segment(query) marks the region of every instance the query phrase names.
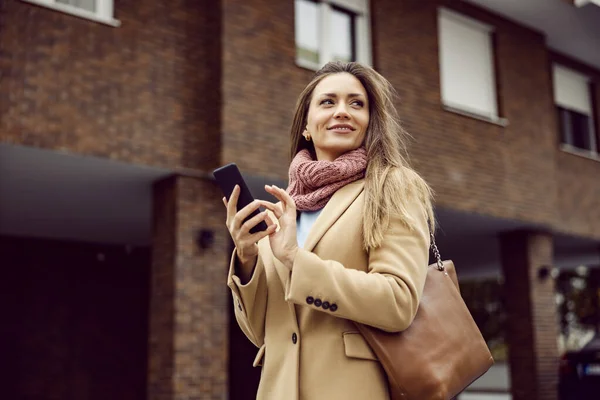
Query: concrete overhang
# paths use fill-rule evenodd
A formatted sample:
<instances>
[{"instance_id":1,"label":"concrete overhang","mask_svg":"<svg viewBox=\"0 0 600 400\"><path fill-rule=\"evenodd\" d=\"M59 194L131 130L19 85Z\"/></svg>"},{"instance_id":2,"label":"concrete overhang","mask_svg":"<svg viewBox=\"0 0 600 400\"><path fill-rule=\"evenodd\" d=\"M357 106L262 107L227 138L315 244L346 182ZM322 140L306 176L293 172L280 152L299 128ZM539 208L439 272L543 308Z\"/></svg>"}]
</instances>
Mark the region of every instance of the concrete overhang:
<instances>
[{"instance_id":1,"label":"concrete overhang","mask_svg":"<svg viewBox=\"0 0 600 400\"><path fill-rule=\"evenodd\" d=\"M574 59L595 68L600 70L600 0L479 0L462 0L489 10L494 13L540 32L545 35L548 47L552 50Z\"/></svg>"}]
</instances>

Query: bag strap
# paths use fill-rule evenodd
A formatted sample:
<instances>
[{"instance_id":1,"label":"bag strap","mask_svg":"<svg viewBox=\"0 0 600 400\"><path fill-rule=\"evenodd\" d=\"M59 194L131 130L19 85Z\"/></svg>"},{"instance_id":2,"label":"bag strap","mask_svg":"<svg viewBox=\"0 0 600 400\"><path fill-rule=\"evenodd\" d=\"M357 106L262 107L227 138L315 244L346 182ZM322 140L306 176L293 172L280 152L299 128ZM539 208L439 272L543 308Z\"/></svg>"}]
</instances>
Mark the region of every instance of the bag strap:
<instances>
[{"instance_id":1,"label":"bag strap","mask_svg":"<svg viewBox=\"0 0 600 400\"><path fill-rule=\"evenodd\" d=\"M442 261L440 253L435 240L435 236L433 230L431 229L431 225L428 220L428 223L430 235L431 240L430 247L436 259L437 267L438 271L443 271L446 269L445 268Z\"/></svg>"}]
</instances>

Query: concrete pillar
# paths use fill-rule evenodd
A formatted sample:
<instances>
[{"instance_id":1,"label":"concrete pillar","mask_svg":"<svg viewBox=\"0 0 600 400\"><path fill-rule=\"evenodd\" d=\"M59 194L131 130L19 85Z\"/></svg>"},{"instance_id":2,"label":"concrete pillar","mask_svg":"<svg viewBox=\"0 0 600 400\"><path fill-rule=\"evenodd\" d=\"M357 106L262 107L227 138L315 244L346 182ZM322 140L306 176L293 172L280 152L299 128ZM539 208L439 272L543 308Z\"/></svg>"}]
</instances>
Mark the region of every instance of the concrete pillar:
<instances>
[{"instance_id":1,"label":"concrete pillar","mask_svg":"<svg viewBox=\"0 0 600 400\"><path fill-rule=\"evenodd\" d=\"M154 187L154 216L149 329L148 378L148 400L227 399L228 370L227 366L229 293L226 284L228 258L229 236L225 226L225 211L218 188L211 181L185 177L173 176L156 183Z\"/></svg>"},{"instance_id":2,"label":"concrete pillar","mask_svg":"<svg viewBox=\"0 0 600 400\"><path fill-rule=\"evenodd\" d=\"M557 400L558 372L558 316L555 300L555 286L553 278L540 270L552 267L553 257L553 237L546 233L519 231L500 235L501 261L505 279L504 294L508 316L507 336L513 400Z\"/></svg>"}]
</instances>

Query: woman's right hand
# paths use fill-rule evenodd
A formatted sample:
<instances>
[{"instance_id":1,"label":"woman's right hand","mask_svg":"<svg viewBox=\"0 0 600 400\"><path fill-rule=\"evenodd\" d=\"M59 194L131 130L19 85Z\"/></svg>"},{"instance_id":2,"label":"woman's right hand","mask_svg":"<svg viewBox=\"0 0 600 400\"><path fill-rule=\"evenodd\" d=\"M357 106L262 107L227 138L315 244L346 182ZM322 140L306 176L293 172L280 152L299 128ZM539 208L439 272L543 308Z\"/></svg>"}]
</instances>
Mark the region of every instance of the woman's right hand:
<instances>
[{"instance_id":1,"label":"woman's right hand","mask_svg":"<svg viewBox=\"0 0 600 400\"><path fill-rule=\"evenodd\" d=\"M250 264L253 269L258 253L257 241L275 232L276 226L269 217L266 211L261 212L257 215L245 222L244 221L251 213L259 208L261 203L256 200L240 210L236 211L240 191L240 187L236 184L228 202L224 197L223 202L227 209L227 215L226 224L236 247L237 256L245 271ZM250 229L257 225L260 221L266 221L268 226L267 230L254 233L250 233Z\"/></svg>"}]
</instances>

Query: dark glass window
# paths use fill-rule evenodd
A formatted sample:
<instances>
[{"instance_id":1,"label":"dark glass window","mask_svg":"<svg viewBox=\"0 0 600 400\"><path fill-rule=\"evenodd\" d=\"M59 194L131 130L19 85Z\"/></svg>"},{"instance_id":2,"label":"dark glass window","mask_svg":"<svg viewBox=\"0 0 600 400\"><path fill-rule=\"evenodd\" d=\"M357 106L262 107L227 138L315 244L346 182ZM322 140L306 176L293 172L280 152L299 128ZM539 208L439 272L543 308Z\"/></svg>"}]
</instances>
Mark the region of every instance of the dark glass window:
<instances>
[{"instance_id":1,"label":"dark glass window","mask_svg":"<svg viewBox=\"0 0 600 400\"><path fill-rule=\"evenodd\" d=\"M588 150L598 152L598 144L594 136L593 119L588 115L564 108L560 107L557 107L559 115L561 130L561 143L567 144L579 149Z\"/></svg>"}]
</instances>

